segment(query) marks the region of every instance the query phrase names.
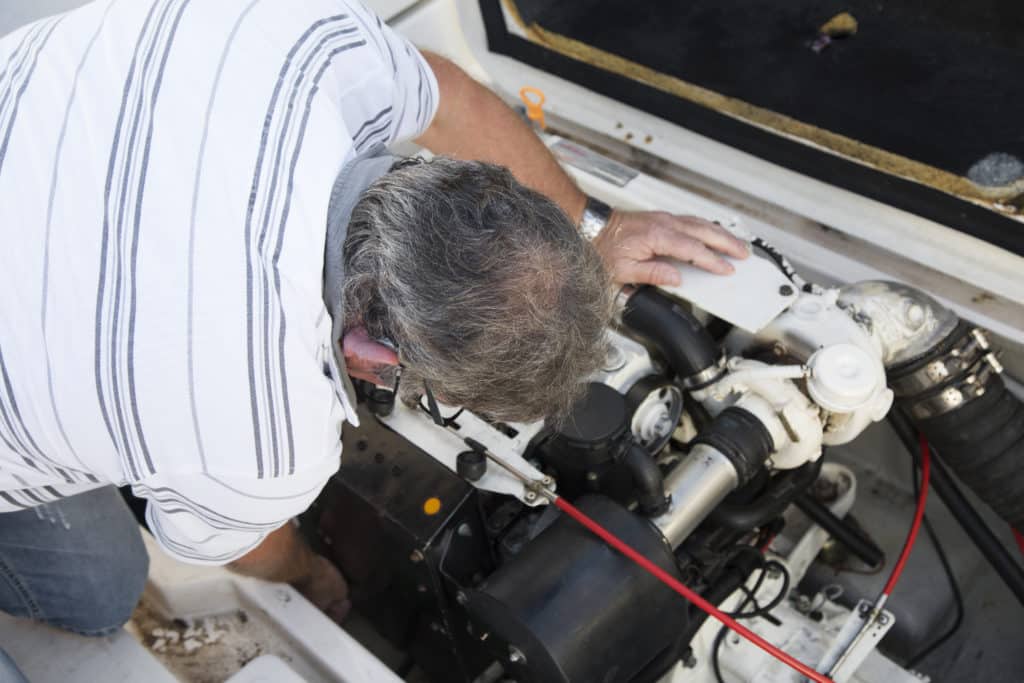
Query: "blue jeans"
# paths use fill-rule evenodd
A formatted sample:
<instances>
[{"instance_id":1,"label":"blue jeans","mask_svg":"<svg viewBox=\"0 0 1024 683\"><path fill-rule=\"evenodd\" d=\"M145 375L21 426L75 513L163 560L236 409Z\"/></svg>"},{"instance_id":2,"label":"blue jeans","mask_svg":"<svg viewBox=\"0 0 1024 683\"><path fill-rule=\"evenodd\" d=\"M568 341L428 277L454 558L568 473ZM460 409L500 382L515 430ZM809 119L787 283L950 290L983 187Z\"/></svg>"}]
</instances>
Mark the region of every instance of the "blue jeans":
<instances>
[{"instance_id":1,"label":"blue jeans","mask_svg":"<svg viewBox=\"0 0 1024 683\"><path fill-rule=\"evenodd\" d=\"M37 508L0 514L0 611L45 622L54 626L88 636L108 635L121 627L130 617L144 587L148 571L148 557L135 519L115 487L109 486L73 496ZM0 680L4 678L4 657L0 653Z\"/></svg>"}]
</instances>

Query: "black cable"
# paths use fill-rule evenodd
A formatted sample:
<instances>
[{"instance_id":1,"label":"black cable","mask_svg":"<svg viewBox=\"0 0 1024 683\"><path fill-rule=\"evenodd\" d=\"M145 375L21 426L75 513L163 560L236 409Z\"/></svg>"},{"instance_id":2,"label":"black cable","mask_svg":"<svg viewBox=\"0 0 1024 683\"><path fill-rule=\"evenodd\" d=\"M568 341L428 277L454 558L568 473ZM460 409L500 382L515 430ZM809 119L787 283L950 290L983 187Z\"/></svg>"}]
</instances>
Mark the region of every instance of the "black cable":
<instances>
[{"instance_id":1,"label":"black cable","mask_svg":"<svg viewBox=\"0 0 1024 683\"><path fill-rule=\"evenodd\" d=\"M754 587L746 591L745 586L740 586L740 590L744 591L748 597L740 607L735 611L725 613L735 618L745 618L746 616L742 611L743 607L749 602L753 602L757 608L757 601L755 596L763 584L767 576L767 562L759 568L760 572L758 578L755 582Z\"/></svg>"},{"instance_id":2,"label":"black cable","mask_svg":"<svg viewBox=\"0 0 1024 683\"><path fill-rule=\"evenodd\" d=\"M741 588L747 596L735 611L726 613L737 619L746 619L756 617L766 617L770 611L779 605L784 600L788 593L790 585L790 576L786 567L777 561L772 560L764 563L761 568L761 572L753 587L749 589ZM763 606L759 605L756 595L771 568L781 572L783 578L783 582L778 593L770 602ZM711 659L713 672L717 683L725 683L719 661L719 651L729 629L723 625L719 630L714 639L711 651ZM752 603L754 610L745 613L744 609Z\"/></svg>"},{"instance_id":3,"label":"black cable","mask_svg":"<svg viewBox=\"0 0 1024 683\"><path fill-rule=\"evenodd\" d=\"M725 683L720 667L718 655L723 641L728 630L726 626L722 626L716 635L712 648L711 655L713 672L715 677L716 683Z\"/></svg>"},{"instance_id":4,"label":"black cable","mask_svg":"<svg viewBox=\"0 0 1024 683\"><path fill-rule=\"evenodd\" d=\"M457 419L462 415L465 409L464 407L459 407L455 413L447 417L440 415L439 409L435 415L436 401L432 402L434 406L424 405L424 401L425 395L421 395L417 405L418 408L429 416L440 426L448 428L455 424Z\"/></svg>"},{"instance_id":5,"label":"black cable","mask_svg":"<svg viewBox=\"0 0 1024 683\"><path fill-rule=\"evenodd\" d=\"M749 612L738 611L730 616L738 619L760 617L765 617L783 601L787 595L789 591L791 580L789 573L785 566L775 560L765 562L762 578L769 570L774 569L782 574L782 584L777 594L770 602L763 606L759 606L757 602L753 597L756 593L756 589L752 589L750 594L754 604L755 609Z\"/></svg>"},{"instance_id":6,"label":"black cable","mask_svg":"<svg viewBox=\"0 0 1024 683\"><path fill-rule=\"evenodd\" d=\"M915 667L926 657L944 644L959 630L964 618L964 606L962 594L945 551L926 513L923 519L923 526L932 543L948 581L955 602L956 616L950 628L918 653L909 659L905 667L911 669ZM919 494L918 472L919 468L917 453L912 459L912 478L915 500Z\"/></svg>"},{"instance_id":7,"label":"black cable","mask_svg":"<svg viewBox=\"0 0 1024 683\"><path fill-rule=\"evenodd\" d=\"M762 238L757 237L752 240L751 244L761 250L769 259L773 261L784 275L792 282L796 283L797 274L785 256L776 248Z\"/></svg>"}]
</instances>

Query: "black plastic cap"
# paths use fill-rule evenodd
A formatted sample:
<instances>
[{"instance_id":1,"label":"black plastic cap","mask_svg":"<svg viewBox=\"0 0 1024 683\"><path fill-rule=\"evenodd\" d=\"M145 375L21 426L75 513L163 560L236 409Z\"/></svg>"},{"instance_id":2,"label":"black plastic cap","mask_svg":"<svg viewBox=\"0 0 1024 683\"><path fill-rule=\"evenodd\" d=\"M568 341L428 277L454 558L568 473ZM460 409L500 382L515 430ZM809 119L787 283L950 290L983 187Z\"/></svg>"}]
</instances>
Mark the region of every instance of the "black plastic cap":
<instances>
[{"instance_id":1,"label":"black plastic cap","mask_svg":"<svg viewBox=\"0 0 1024 683\"><path fill-rule=\"evenodd\" d=\"M456 460L456 466L457 474L463 478L471 482L475 482L482 478L487 470L487 460L485 455L481 452L474 450L467 450L458 454Z\"/></svg>"}]
</instances>

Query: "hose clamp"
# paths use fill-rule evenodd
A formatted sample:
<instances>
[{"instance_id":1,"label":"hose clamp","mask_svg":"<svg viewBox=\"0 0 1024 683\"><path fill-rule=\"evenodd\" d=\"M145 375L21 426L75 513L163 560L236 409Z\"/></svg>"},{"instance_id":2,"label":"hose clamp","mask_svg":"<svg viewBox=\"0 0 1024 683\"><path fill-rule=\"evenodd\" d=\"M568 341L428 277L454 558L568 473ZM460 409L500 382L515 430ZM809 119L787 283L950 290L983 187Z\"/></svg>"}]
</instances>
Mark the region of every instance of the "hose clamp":
<instances>
[{"instance_id":1,"label":"hose clamp","mask_svg":"<svg viewBox=\"0 0 1024 683\"><path fill-rule=\"evenodd\" d=\"M936 388L948 382L959 374L969 371L981 358L992 355L989 351L991 347L984 332L976 328L959 340L946 353L907 375L891 381L889 386L898 397L911 397Z\"/></svg>"},{"instance_id":2,"label":"hose clamp","mask_svg":"<svg viewBox=\"0 0 1024 683\"><path fill-rule=\"evenodd\" d=\"M939 416L959 408L971 400L981 397L986 392L990 378L1003 372L1003 367L994 354L990 352L978 359L965 376L950 384L937 393L911 404L908 409L914 419L927 419Z\"/></svg>"},{"instance_id":3,"label":"hose clamp","mask_svg":"<svg viewBox=\"0 0 1024 683\"><path fill-rule=\"evenodd\" d=\"M723 354L716 363L695 374L685 378L680 381L684 389L688 391L692 391L700 389L710 385L718 381L724 374L726 370L726 356Z\"/></svg>"}]
</instances>

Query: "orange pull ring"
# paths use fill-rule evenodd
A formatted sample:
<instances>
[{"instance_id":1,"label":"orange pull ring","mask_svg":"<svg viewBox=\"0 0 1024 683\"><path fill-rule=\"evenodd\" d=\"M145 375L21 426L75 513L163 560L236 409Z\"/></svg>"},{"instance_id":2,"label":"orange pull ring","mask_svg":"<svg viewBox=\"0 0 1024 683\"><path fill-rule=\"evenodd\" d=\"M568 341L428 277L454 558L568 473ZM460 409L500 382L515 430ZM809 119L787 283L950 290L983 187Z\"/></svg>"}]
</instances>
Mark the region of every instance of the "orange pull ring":
<instances>
[{"instance_id":1,"label":"orange pull ring","mask_svg":"<svg viewBox=\"0 0 1024 683\"><path fill-rule=\"evenodd\" d=\"M527 118L531 120L542 130L546 128L543 106L546 100L544 93L538 88L528 86L520 89L519 94L526 108Z\"/></svg>"}]
</instances>

